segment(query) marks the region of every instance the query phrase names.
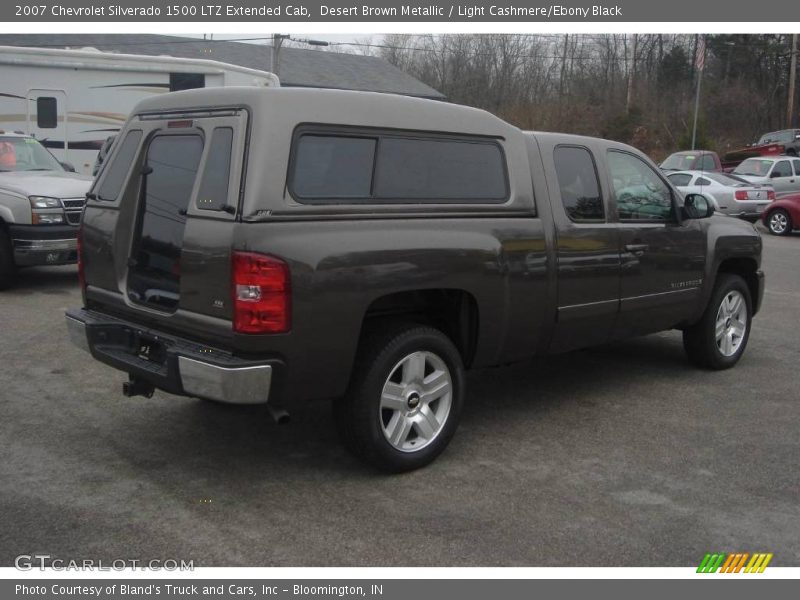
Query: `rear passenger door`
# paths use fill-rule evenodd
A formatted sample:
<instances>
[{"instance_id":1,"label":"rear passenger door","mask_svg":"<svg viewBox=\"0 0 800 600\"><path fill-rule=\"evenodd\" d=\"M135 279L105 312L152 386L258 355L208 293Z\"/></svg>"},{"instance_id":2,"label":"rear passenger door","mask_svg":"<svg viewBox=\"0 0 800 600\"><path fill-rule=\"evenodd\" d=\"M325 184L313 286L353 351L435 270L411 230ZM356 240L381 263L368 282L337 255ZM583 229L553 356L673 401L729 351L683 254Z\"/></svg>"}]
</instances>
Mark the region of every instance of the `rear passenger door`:
<instances>
[{"instance_id":1,"label":"rear passenger door","mask_svg":"<svg viewBox=\"0 0 800 600\"><path fill-rule=\"evenodd\" d=\"M625 151L612 149L606 153L607 173L614 196L619 232L619 252L621 263L620 294L620 310L612 337L620 338L649 333L673 327L692 315L704 277L706 235L698 220L681 221L678 212L680 199L657 171L637 155Z\"/></svg>"},{"instance_id":2,"label":"rear passenger door","mask_svg":"<svg viewBox=\"0 0 800 600\"><path fill-rule=\"evenodd\" d=\"M557 352L599 344L608 340L618 311L620 266L618 230L615 224L609 221L607 195L603 193L593 149L583 145L558 145L549 152L543 149L543 156L552 156L553 170L546 169L553 180L548 186L557 193L551 194L557 246L557 320L550 351Z\"/></svg>"}]
</instances>

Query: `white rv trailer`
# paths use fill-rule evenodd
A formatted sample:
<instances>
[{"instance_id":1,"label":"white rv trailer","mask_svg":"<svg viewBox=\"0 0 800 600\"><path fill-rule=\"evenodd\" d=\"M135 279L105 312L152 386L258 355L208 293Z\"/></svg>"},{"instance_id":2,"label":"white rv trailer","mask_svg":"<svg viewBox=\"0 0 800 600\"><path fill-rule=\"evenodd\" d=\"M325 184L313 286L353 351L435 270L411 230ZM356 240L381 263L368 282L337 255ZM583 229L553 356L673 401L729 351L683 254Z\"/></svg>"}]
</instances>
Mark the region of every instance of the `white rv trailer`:
<instances>
[{"instance_id":1,"label":"white rv trailer","mask_svg":"<svg viewBox=\"0 0 800 600\"><path fill-rule=\"evenodd\" d=\"M46 146L59 160L72 163L79 172L90 174L98 151L107 137L118 131L135 105L142 99L151 95L199 87L244 86L280 86L277 76L269 72L245 68L212 60L109 53L91 49L73 50L0 46L0 130L24 132L33 136Z\"/></svg>"}]
</instances>

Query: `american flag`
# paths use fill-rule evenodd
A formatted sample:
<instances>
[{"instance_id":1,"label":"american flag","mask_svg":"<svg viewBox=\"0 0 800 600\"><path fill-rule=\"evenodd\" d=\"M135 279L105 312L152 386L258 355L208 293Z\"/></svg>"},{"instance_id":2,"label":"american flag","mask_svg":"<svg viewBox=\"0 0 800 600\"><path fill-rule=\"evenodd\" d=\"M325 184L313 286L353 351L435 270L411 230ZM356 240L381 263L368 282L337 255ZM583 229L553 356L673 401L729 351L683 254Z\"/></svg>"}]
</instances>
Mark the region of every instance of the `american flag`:
<instances>
[{"instance_id":1,"label":"american flag","mask_svg":"<svg viewBox=\"0 0 800 600\"><path fill-rule=\"evenodd\" d=\"M704 70L706 49L705 36L699 36L696 48L695 62L695 66L698 71Z\"/></svg>"}]
</instances>

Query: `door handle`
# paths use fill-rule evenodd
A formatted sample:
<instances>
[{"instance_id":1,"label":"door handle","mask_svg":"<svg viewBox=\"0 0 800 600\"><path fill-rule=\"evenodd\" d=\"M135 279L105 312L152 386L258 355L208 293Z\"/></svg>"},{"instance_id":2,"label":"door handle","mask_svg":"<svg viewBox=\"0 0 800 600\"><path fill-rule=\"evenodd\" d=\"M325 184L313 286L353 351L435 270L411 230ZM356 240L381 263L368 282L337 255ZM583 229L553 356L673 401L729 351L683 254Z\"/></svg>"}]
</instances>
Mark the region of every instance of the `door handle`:
<instances>
[{"instance_id":1,"label":"door handle","mask_svg":"<svg viewBox=\"0 0 800 600\"><path fill-rule=\"evenodd\" d=\"M648 250L649 246L646 244L625 244L625 250L631 253L635 256L641 256Z\"/></svg>"}]
</instances>

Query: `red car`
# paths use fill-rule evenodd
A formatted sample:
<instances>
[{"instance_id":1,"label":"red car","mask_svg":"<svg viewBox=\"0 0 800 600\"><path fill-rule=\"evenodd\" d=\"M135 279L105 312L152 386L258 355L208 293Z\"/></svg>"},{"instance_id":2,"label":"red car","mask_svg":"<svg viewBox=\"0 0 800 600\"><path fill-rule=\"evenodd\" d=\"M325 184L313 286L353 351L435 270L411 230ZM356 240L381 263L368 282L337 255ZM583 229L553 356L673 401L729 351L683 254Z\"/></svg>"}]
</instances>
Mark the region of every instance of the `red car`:
<instances>
[{"instance_id":1,"label":"red car","mask_svg":"<svg viewBox=\"0 0 800 600\"><path fill-rule=\"evenodd\" d=\"M794 194L789 196L784 197L769 204L762 214L762 220L771 234L778 235L789 235L794 229L800 229L800 194Z\"/></svg>"}]
</instances>

